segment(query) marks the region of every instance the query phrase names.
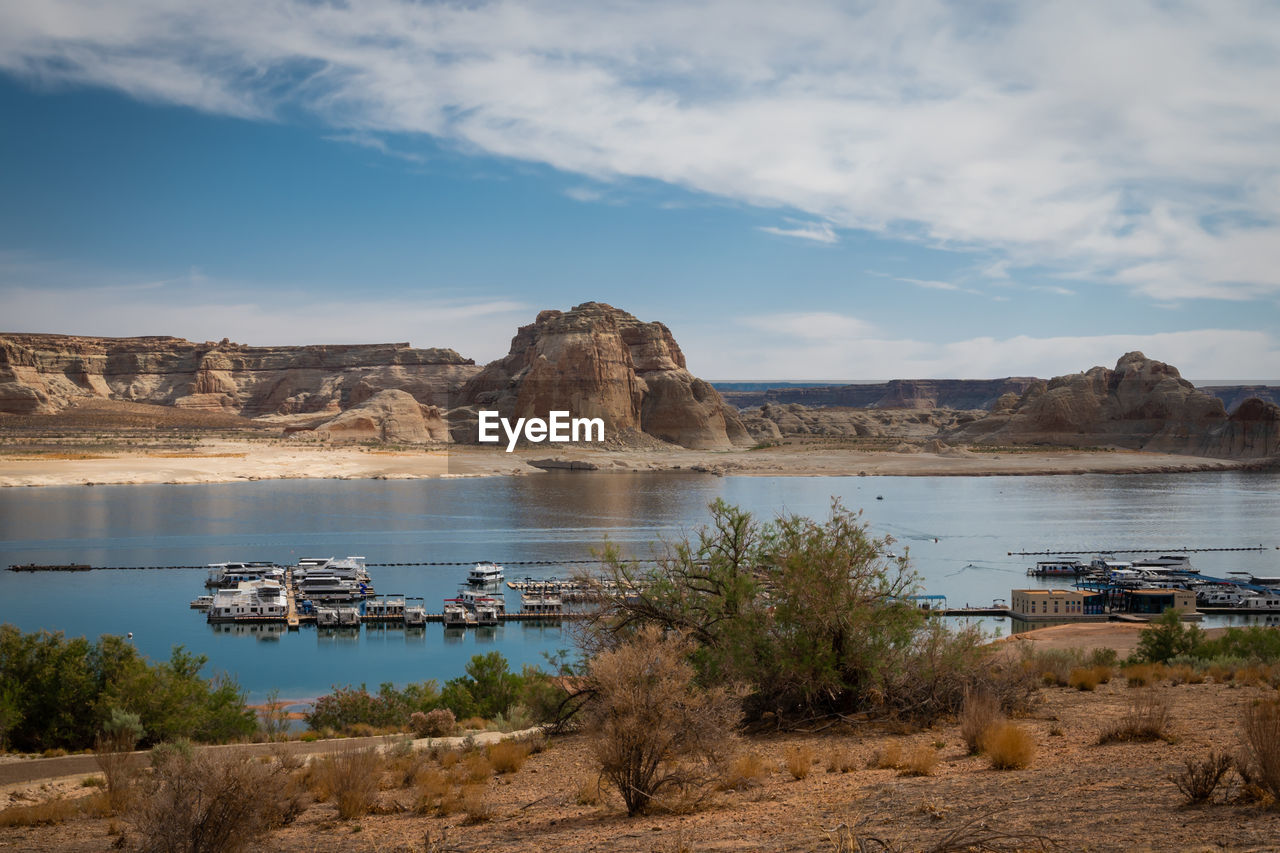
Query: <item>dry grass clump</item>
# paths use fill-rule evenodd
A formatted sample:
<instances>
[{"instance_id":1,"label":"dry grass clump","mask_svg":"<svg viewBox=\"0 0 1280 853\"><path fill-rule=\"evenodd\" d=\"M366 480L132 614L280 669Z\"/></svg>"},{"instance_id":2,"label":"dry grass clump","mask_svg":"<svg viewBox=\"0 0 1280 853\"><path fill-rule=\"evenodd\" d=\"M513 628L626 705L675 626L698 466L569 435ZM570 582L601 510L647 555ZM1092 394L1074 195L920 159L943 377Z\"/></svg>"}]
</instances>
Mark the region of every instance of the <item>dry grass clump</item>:
<instances>
[{"instance_id":1,"label":"dry grass clump","mask_svg":"<svg viewBox=\"0 0 1280 853\"><path fill-rule=\"evenodd\" d=\"M473 716L464 719L458 723L458 727L463 730L482 731L487 730L489 726L489 722L485 719L481 717Z\"/></svg>"},{"instance_id":2,"label":"dry grass clump","mask_svg":"<svg viewBox=\"0 0 1280 853\"><path fill-rule=\"evenodd\" d=\"M988 693L971 693L966 695L959 717L961 735L968 748L970 754L975 754L980 751L982 741L986 733L996 724L1004 719L998 701Z\"/></svg>"},{"instance_id":3,"label":"dry grass clump","mask_svg":"<svg viewBox=\"0 0 1280 853\"><path fill-rule=\"evenodd\" d=\"M1030 765L1035 753L1035 743L1030 733L1020 726L1010 721L1004 721L992 727L982 741L982 750L990 758L992 769L1022 769Z\"/></svg>"},{"instance_id":4,"label":"dry grass clump","mask_svg":"<svg viewBox=\"0 0 1280 853\"><path fill-rule=\"evenodd\" d=\"M847 773L856 769L856 764L854 754L848 747L838 744L833 746L827 758L827 773Z\"/></svg>"},{"instance_id":5,"label":"dry grass clump","mask_svg":"<svg viewBox=\"0 0 1280 853\"><path fill-rule=\"evenodd\" d=\"M929 744L922 744L915 747L899 769L903 776L932 776L938 761L938 750Z\"/></svg>"},{"instance_id":6,"label":"dry grass clump","mask_svg":"<svg viewBox=\"0 0 1280 853\"><path fill-rule=\"evenodd\" d=\"M1168 667L1167 673L1172 685L1191 684L1197 684L1205 682L1205 676L1201 671L1189 664L1180 664Z\"/></svg>"},{"instance_id":7,"label":"dry grass clump","mask_svg":"<svg viewBox=\"0 0 1280 853\"><path fill-rule=\"evenodd\" d=\"M1110 682L1113 676L1113 669L1111 665L1105 664L1095 664L1092 668L1094 676L1099 684L1106 684Z\"/></svg>"},{"instance_id":8,"label":"dry grass clump","mask_svg":"<svg viewBox=\"0 0 1280 853\"><path fill-rule=\"evenodd\" d=\"M1229 754L1212 751L1204 760L1186 759L1184 771L1169 776L1178 789L1191 803L1199 803L1209 800L1223 777L1235 763Z\"/></svg>"},{"instance_id":9,"label":"dry grass clump","mask_svg":"<svg viewBox=\"0 0 1280 853\"><path fill-rule=\"evenodd\" d=\"M722 790L742 790L760 786L769 775L770 771L767 762L757 753L751 752L740 755L730 764L727 772L720 786Z\"/></svg>"},{"instance_id":10,"label":"dry grass clump","mask_svg":"<svg viewBox=\"0 0 1280 853\"><path fill-rule=\"evenodd\" d=\"M1122 671L1129 687L1150 687L1161 681L1165 673L1165 667L1160 664L1135 664L1127 667Z\"/></svg>"},{"instance_id":11,"label":"dry grass clump","mask_svg":"<svg viewBox=\"0 0 1280 853\"><path fill-rule=\"evenodd\" d=\"M1071 670L1068 680L1068 686L1083 691L1091 691L1095 690L1099 682L1097 675L1092 667L1079 667Z\"/></svg>"},{"instance_id":12,"label":"dry grass clump","mask_svg":"<svg viewBox=\"0 0 1280 853\"><path fill-rule=\"evenodd\" d=\"M494 766L484 754L478 751L467 755L461 763L462 770L467 781L474 783L487 781L494 774Z\"/></svg>"},{"instance_id":13,"label":"dry grass clump","mask_svg":"<svg viewBox=\"0 0 1280 853\"><path fill-rule=\"evenodd\" d=\"M1118 742L1165 740L1171 742L1172 737L1169 731L1170 719L1169 701L1154 689L1148 689L1130 699L1129 706L1120 719L1104 731L1100 737L1099 744Z\"/></svg>"},{"instance_id":14,"label":"dry grass clump","mask_svg":"<svg viewBox=\"0 0 1280 853\"><path fill-rule=\"evenodd\" d=\"M1246 708L1242 723L1244 747L1238 769L1246 781L1265 791L1273 800L1280 801L1280 700L1273 699L1256 703Z\"/></svg>"},{"instance_id":15,"label":"dry grass clump","mask_svg":"<svg viewBox=\"0 0 1280 853\"><path fill-rule=\"evenodd\" d=\"M414 786L416 790L416 801L414 805L414 811L420 814L431 814L440 810L442 804L454 786L446 773L436 767L422 767L414 778Z\"/></svg>"},{"instance_id":16,"label":"dry grass clump","mask_svg":"<svg viewBox=\"0 0 1280 853\"><path fill-rule=\"evenodd\" d=\"M473 824L486 822L492 819L496 813L488 796L484 784L467 784L461 788L461 810L465 815L464 823Z\"/></svg>"},{"instance_id":17,"label":"dry grass clump","mask_svg":"<svg viewBox=\"0 0 1280 853\"><path fill-rule=\"evenodd\" d=\"M141 790L129 814L144 853L167 853L175 850L232 852L255 848L257 839L273 828L292 821L305 806L288 780L289 774L275 762L252 761L248 756L228 750L177 751L165 755Z\"/></svg>"},{"instance_id":18,"label":"dry grass clump","mask_svg":"<svg viewBox=\"0 0 1280 853\"><path fill-rule=\"evenodd\" d=\"M872 769L897 769L903 765L903 759L901 745L896 741L890 741L874 754L869 765Z\"/></svg>"},{"instance_id":19,"label":"dry grass clump","mask_svg":"<svg viewBox=\"0 0 1280 853\"><path fill-rule=\"evenodd\" d=\"M794 780L802 780L811 774L814 757L814 752L812 748L806 745L792 746L785 752L784 765Z\"/></svg>"},{"instance_id":20,"label":"dry grass clump","mask_svg":"<svg viewBox=\"0 0 1280 853\"><path fill-rule=\"evenodd\" d=\"M598 805L602 799L601 779L597 777L580 777L576 783L575 788L575 802L579 805Z\"/></svg>"},{"instance_id":21,"label":"dry grass clump","mask_svg":"<svg viewBox=\"0 0 1280 853\"><path fill-rule=\"evenodd\" d=\"M310 778L312 791L320 800L333 798L340 818L346 820L369 814L373 810L381 783L384 766L383 757L373 748L346 750L320 758L313 766Z\"/></svg>"},{"instance_id":22,"label":"dry grass clump","mask_svg":"<svg viewBox=\"0 0 1280 853\"><path fill-rule=\"evenodd\" d=\"M12 806L0 811L0 827L26 827L58 824L80 815L80 803L76 800L58 797L38 804Z\"/></svg>"},{"instance_id":23,"label":"dry grass clump","mask_svg":"<svg viewBox=\"0 0 1280 853\"><path fill-rule=\"evenodd\" d=\"M507 740L490 745L487 749L487 758L494 772L501 774L516 772L525 764L532 750L529 744L512 740Z\"/></svg>"},{"instance_id":24,"label":"dry grass clump","mask_svg":"<svg viewBox=\"0 0 1280 853\"><path fill-rule=\"evenodd\" d=\"M1045 686L1067 686L1071 670L1080 664L1082 659L1078 650L1047 650L1039 649L1031 652L1024 657L1023 665L1026 670L1038 676Z\"/></svg>"}]
</instances>

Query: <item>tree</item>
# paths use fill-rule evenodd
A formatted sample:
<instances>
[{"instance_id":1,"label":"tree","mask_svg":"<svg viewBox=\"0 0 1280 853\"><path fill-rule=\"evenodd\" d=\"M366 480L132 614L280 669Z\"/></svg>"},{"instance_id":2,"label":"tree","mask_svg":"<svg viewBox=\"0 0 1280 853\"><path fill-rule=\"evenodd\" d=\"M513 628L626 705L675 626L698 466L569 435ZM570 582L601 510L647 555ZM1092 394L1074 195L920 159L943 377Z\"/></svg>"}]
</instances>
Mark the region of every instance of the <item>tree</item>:
<instances>
[{"instance_id":1,"label":"tree","mask_svg":"<svg viewBox=\"0 0 1280 853\"><path fill-rule=\"evenodd\" d=\"M711 521L691 538L661 545L652 570L622 559L615 548L605 548L606 581L599 590L605 603L581 630L583 650L594 655L617 647L648 625L684 635L694 645L689 658L702 685L745 685L744 709L748 720L796 721L857 711L884 710L925 719L957 710L966 689L982 678L1015 676L988 665L978 633L952 633L930 624L911 599L919 584L906 558L890 554L891 537L874 538L858 514L834 499L828 518L819 521L790 514L763 524L743 510L718 500L710 504ZM992 691L1001 696L1018 695L1002 686Z\"/></svg>"},{"instance_id":2,"label":"tree","mask_svg":"<svg viewBox=\"0 0 1280 853\"><path fill-rule=\"evenodd\" d=\"M1150 621L1147 627L1140 632L1138 645L1134 655L1140 660L1150 662L1164 662L1181 655L1195 656L1204 644L1205 638L1204 632L1196 626L1184 626L1179 613L1170 607L1159 617Z\"/></svg>"},{"instance_id":3,"label":"tree","mask_svg":"<svg viewBox=\"0 0 1280 853\"><path fill-rule=\"evenodd\" d=\"M588 678L593 700L585 709L585 728L603 778L619 790L630 816L643 813L669 793L686 800L700 796L719 775L719 764L728 754L740 713L735 697L723 687L703 689L694 685L694 669L688 660L694 644L681 637L647 625L614 650L603 652L591 661Z\"/></svg>"}]
</instances>

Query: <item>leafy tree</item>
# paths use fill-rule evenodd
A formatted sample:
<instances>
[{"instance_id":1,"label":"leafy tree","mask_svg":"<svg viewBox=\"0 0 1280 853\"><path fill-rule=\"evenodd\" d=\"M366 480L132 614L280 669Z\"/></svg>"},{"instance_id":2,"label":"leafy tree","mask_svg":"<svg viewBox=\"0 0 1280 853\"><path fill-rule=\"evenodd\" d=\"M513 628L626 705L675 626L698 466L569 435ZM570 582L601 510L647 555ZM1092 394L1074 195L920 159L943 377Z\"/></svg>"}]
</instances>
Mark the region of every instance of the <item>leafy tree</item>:
<instances>
[{"instance_id":1,"label":"leafy tree","mask_svg":"<svg viewBox=\"0 0 1280 853\"><path fill-rule=\"evenodd\" d=\"M623 560L612 546L604 551L610 589L601 589L606 603L581 631L584 651L593 656L617 647L647 625L683 635L694 645L690 657L701 685L746 685L744 708L748 720L774 719L780 722L872 709L929 717L957 710L965 689L978 679L1020 677L991 666L977 633L940 631L911 601L919 583L906 558L890 555L891 537L874 538L858 514L834 499L828 518L819 521L790 514L762 524L745 511L718 500L710 504L711 522L687 539L662 545L651 570ZM1018 691L1001 688L992 692L1013 698Z\"/></svg>"},{"instance_id":2,"label":"leafy tree","mask_svg":"<svg viewBox=\"0 0 1280 853\"><path fill-rule=\"evenodd\" d=\"M1205 633L1196 626L1187 626L1182 622L1180 614L1172 609L1167 609L1161 616L1150 621L1140 633L1135 656L1139 661L1156 662L1164 662L1181 655L1201 657L1205 640Z\"/></svg>"}]
</instances>

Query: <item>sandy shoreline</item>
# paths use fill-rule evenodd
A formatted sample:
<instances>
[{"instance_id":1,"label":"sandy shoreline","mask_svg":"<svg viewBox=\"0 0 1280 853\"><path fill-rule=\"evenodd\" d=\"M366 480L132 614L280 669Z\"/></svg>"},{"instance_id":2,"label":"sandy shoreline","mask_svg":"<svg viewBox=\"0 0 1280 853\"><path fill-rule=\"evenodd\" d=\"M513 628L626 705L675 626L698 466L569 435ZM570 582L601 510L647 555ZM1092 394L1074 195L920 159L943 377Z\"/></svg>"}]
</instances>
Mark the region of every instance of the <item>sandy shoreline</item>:
<instances>
[{"instance_id":1,"label":"sandy shoreline","mask_svg":"<svg viewBox=\"0 0 1280 853\"><path fill-rule=\"evenodd\" d=\"M0 487L130 484L197 484L279 479L412 479L540 474L542 470L527 463L547 458L595 465L595 471L574 471L575 475L638 471L691 471L730 476L975 476L1180 472L1239 469L1239 461L1127 451L1087 452L1060 451L980 453L950 450L941 454L868 451L807 446L725 451L669 450L601 450L576 447L521 450L508 454L499 449L473 447L386 451L354 446L327 446L243 440L211 439L183 451L142 448L104 451L81 448L75 453L37 455L0 451Z\"/></svg>"}]
</instances>

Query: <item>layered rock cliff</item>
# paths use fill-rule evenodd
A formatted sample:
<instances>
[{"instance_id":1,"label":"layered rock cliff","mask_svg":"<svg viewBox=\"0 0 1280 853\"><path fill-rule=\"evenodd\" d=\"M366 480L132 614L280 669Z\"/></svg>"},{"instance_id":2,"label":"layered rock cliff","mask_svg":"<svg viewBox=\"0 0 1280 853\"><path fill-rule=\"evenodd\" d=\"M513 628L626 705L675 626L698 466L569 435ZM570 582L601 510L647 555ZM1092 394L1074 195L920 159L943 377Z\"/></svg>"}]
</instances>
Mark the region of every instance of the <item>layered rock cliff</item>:
<instances>
[{"instance_id":1,"label":"layered rock cliff","mask_svg":"<svg viewBox=\"0 0 1280 853\"><path fill-rule=\"evenodd\" d=\"M1230 419L1221 400L1200 390L1182 378L1176 368L1133 351L1121 357L1114 368L1095 367L1085 373L1057 377L1047 382L1036 382L1016 400L1003 396L987 417L948 433L947 440L994 444L1056 444L1072 446L1104 445L1132 449L1223 457L1260 457L1276 453L1276 406L1258 401L1246 402Z\"/></svg>"},{"instance_id":2,"label":"layered rock cliff","mask_svg":"<svg viewBox=\"0 0 1280 853\"><path fill-rule=\"evenodd\" d=\"M727 448L752 441L738 415L708 383L689 374L683 354L668 328L659 322L643 322L628 313L603 303L587 302L566 312L551 310L541 312L533 323L519 328L506 357L491 363L465 384L458 396L460 406L498 410L505 418L544 417L552 410L569 411L573 417L602 418L607 436L625 439L641 434L686 447L701 449ZM473 440L471 420L450 413L458 440Z\"/></svg>"},{"instance_id":3,"label":"layered rock cliff","mask_svg":"<svg viewBox=\"0 0 1280 853\"><path fill-rule=\"evenodd\" d=\"M414 349L403 343L393 344L283 347L248 347L227 341L196 343L173 337L101 338L60 335L0 334L0 413L55 413L83 397L97 397L233 413L251 417L273 414L333 413L361 404L382 390L399 389L426 405L444 405L452 392L480 369L471 361L448 349Z\"/></svg>"}]
</instances>

